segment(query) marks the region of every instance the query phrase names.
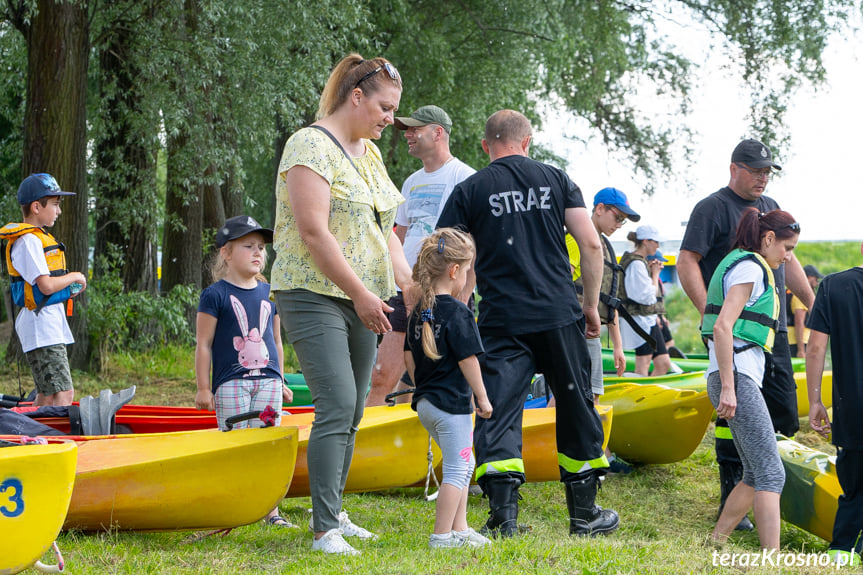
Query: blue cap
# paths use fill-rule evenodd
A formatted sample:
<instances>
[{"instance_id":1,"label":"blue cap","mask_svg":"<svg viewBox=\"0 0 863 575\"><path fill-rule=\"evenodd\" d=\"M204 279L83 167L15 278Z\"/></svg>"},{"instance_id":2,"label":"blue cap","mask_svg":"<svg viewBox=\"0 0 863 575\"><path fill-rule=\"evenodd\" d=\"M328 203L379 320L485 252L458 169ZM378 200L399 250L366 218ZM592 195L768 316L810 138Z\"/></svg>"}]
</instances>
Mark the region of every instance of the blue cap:
<instances>
[{"instance_id":1,"label":"blue cap","mask_svg":"<svg viewBox=\"0 0 863 575\"><path fill-rule=\"evenodd\" d=\"M655 254L647 256L646 259L649 260L658 260L666 264L669 260L663 256L662 252L660 250L656 250Z\"/></svg>"},{"instance_id":2,"label":"blue cap","mask_svg":"<svg viewBox=\"0 0 863 575\"><path fill-rule=\"evenodd\" d=\"M61 190L54 177L45 173L33 174L24 179L20 185L17 194L17 198L20 205L28 205L33 202L49 196L60 196L77 195L74 193Z\"/></svg>"},{"instance_id":3,"label":"blue cap","mask_svg":"<svg viewBox=\"0 0 863 575\"><path fill-rule=\"evenodd\" d=\"M594 206L601 204L607 205L615 207L623 213L627 215L628 218L634 222L640 221L640 215L633 210L630 206L627 198L624 192L612 187L608 187L599 191L594 197Z\"/></svg>"}]
</instances>

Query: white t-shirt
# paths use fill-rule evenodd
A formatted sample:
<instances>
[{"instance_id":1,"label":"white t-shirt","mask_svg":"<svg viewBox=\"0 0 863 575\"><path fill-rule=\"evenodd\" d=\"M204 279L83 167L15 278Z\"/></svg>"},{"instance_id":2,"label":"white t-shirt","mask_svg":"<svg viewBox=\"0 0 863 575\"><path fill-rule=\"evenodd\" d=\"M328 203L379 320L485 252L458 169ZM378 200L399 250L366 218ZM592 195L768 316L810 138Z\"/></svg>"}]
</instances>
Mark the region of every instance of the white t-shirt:
<instances>
[{"instance_id":1,"label":"white t-shirt","mask_svg":"<svg viewBox=\"0 0 863 575\"><path fill-rule=\"evenodd\" d=\"M407 228L404 241L404 252L408 263L412 268L416 262L422 241L434 231L440 214L454 187L476 171L458 159L453 157L435 172L427 173L423 168L410 175L403 184L402 191L405 201L399 206L396 217L396 224Z\"/></svg>"},{"instance_id":2,"label":"white t-shirt","mask_svg":"<svg viewBox=\"0 0 863 575\"><path fill-rule=\"evenodd\" d=\"M733 267L724 278L723 287L723 295L726 296L730 288L734 285L752 283L753 287L752 293L746 305L753 305L764 292L764 270L757 262L746 260ZM749 377L761 387L764 374L765 364L764 349L760 346L753 346L739 353L733 353L734 366L736 371ZM709 365L707 372L707 376L718 370L713 340L708 340ZM733 338L733 347L741 348L751 343L737 338Z\"/></svg>"},{"instance_id":3,"label":"white t-shirt","mask_svg":"<svg viewBox=\"0 0 863 575\"><path fill-rule=\"evenodd\" d=\"M28 352L34 349L59 344L73 344L74 339L67 322L65 314L66 307L63 302L44 307L37 313L22 307L15 321L15 327L24 352ZM34 235L28 233L17 239L12 246L11 253L12 264L26 282L35 285L37 277L50 274L41 241Z\"/></svg>"},{"instance_id":4,"label":"white t-shirt","mask_svg":"<svg viewBox=\"0 0 863 575\"><path fill-rule=\"evenodd\" d=\"M651 305L657 302L656 288L653 284L646 266L643 262L637 260L632 262L626 269L624 280L626 293L628 298L644 305ZM636 333L627 321L620 321L620 327L622 343L625 350L636 349L645 343L644 339ZM657 322L657 314L649 315L632 315L633 319L648 334Z\"/></svg>"}]
</instances>

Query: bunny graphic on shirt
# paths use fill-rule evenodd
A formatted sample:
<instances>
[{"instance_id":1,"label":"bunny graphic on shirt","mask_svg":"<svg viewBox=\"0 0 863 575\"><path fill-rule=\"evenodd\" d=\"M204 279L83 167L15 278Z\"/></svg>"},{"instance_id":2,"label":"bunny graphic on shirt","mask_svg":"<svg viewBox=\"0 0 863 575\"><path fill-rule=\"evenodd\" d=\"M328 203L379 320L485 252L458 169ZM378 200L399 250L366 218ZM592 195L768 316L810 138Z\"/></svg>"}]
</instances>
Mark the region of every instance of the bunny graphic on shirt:
<instances>
[{"instance_id":1,"label":"bunny graphic on shirt","mask_svg":"<svg viewBox=\"0 0 863 575\"><path fill-rule=\"evenodd\" d=\"M230 300L243 337L233 337L233 346L238 352L238 361L245 368L251 370L243 377L258 376L262 374L261 369L267 366L269 362L269 354L266 343L263 339L263 332L266 328L270 313L270 305L268 301L261 301L259 328L249 329L249 321L243 305L234 295L230 295Z\"/></svg>"}]
</instances>

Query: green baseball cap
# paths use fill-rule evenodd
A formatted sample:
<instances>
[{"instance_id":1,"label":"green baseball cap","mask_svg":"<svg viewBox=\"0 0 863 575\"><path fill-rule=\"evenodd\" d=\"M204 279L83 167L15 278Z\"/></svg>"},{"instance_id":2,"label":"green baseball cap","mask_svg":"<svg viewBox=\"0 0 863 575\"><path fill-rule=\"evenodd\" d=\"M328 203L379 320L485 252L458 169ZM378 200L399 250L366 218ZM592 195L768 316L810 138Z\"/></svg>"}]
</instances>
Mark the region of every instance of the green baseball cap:
<instances>
[{"instance_id":1,"label":"green baseball cap","mask_svg":"<svg viewBox=\"0 0 863 575\"><path fill-rule=\"evenodd\" d=\"M394 124L397 129L405 130L411 127L420 127L432 124L440 125L449 134L452 128L452 121L448 114L438 106L430 105L420 107L416 110L408 117L395 117Z\"/></svg>"}]
</instances>

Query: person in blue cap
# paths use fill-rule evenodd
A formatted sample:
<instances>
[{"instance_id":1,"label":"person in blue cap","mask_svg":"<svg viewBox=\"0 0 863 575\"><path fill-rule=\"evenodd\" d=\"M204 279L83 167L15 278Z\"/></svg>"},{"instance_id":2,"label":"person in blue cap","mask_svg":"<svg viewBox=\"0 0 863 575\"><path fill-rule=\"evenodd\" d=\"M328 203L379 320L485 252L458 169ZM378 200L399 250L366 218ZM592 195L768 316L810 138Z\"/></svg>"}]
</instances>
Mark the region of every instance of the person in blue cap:
<instances>
[{"instance_id":1,"label":"person in blue cap","mask_svg":"<svg viewBox=\"0 0 863 575\"><path fill-rule=\"evenodd\" d=\"M13 302L22 309L15 319L14 325L34 377L37 393L35 405L71 405L74 393L66 346L75 342L66 319L67 313L71 313L71 299L87 286L87 279L83 273L66 271L65 247L44 229L52 227L61 213L60 204L63 196L76 195L72 192L62 191L53 176L45 173L32 174L23 180L17 192L17 198L22 210L23 222L6 224L0 231L0 238L7 240L6 261L10 275Z\"/></svg>"}]
</instances>

